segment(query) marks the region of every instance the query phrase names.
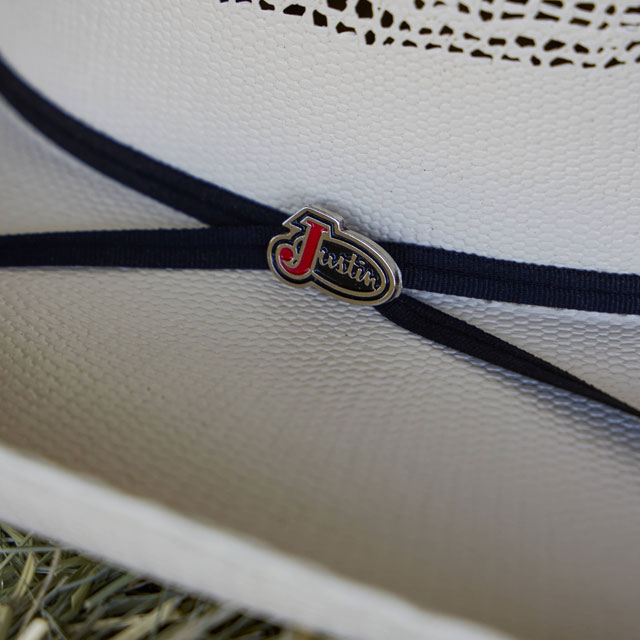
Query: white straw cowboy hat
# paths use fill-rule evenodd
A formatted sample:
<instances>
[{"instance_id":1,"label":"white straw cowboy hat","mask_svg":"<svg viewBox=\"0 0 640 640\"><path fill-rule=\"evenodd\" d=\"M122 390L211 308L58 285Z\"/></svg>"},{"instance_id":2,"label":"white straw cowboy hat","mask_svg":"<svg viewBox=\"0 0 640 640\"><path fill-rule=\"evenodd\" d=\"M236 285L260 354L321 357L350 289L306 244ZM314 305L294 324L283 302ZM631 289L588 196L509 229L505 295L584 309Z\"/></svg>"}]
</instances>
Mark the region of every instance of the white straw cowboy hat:
<instances>
[{"instance_id":1,"label":"white straw cowboy hat","mask_svg":"<svg viewBox=\"0 0 640 640\"><path fill-rule=\"evenodd\" d=\"M637 636L640 577L640 420L640 174L640 10L636 1L492 0L324 0L43 2L0 0L0 35L0 256L0 518L81 547L127 566L304 626L359 640L519 638L588 640ZM310 207L283 227L283 218Z\"/></svg>"}]
</instances>

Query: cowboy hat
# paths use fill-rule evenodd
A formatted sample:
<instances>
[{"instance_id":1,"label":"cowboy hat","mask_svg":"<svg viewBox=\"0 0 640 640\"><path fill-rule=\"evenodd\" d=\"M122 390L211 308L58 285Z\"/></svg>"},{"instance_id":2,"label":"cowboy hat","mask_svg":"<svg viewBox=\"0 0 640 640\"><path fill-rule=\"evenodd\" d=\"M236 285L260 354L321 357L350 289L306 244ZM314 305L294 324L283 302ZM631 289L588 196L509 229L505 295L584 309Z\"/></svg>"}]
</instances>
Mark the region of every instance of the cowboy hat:
<instances>
[{"instance_id":1,"label":"cowboy hat","mask_svg":"<svg viewBox=\"0 0 640 640\"><path fill-rule=\"evenodd\" d=\"M0 460L0 517L158 577L309 627L352 638L574 638L631 637L637 632L636 593L640 577L638 464L640 319L636 310L640 269L638 150L640 125L637 8L631 3L497 2L237 1L63 3L1 0L0 28L4 100L0 106L0 231L14 243L19 236L54 233L177 230L207 233L211 215L227 207L221 224L244 251L257 217L275 211L282 217L264 220L287 245L263 268L237 268L235 243L220 268L189 268L195 251L167 268L147 268L140 235L132 239L137 263L91 262L53 266L42 249L37 262L0 269ZM320 264L320 241L347 242L355 259L325 246L324 266L347 279L331 287L357 291L356 259L391 259L385 296L396 296L395 264L403 281L402 322L387 306L358 305L322 290L319 272L299 268L307 286L288 286L283 270L310 239L313 225L326 225L310 256ZM430 251L429 278L448 269L447 287L410 287L408 245ZM407 329L410 304L437 309L424 330ZM453 327L455 343L432 335L439 321ZM176 250L153 244L158 264ZM492 352L464 349L472 338Z\"/></svg>"}]
</instances>

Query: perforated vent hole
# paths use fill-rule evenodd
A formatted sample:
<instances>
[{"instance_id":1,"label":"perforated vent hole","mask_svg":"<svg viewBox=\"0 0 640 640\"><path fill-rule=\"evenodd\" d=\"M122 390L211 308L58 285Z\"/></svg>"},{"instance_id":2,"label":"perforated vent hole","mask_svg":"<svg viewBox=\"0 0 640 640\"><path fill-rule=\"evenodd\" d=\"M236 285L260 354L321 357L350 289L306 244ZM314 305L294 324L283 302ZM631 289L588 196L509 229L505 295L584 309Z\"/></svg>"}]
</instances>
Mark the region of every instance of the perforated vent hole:
<instances>
[{"instance_id":1,"label":"perforated vent hole","mask_svg":"<svg viewBox=\"0 0 640 640\"><path fill-rule=\"evenodd\" d=\"M340 34L361 37L365 45L396 45L428 51L439 50L489 61L525 62L534 66L594 68L609 69L630 63L640 63L640 0L621 0L616 3L567 0L377 0L270 0L219 0L230 5L253 4L263 11L278 12L296 19L308 20L314 26L328 29Z\"/></svg>"}]
</instances>

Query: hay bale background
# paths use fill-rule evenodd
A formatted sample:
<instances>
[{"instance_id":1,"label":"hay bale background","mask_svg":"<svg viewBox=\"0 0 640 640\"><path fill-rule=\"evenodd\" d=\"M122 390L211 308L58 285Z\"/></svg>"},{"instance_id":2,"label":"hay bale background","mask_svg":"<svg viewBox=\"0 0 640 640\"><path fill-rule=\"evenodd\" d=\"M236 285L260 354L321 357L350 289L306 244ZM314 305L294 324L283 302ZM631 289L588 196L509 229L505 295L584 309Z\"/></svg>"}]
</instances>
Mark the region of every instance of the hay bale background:
<instances>
[{"instance_id":1,"label":"hay bale background","mask_svg":"<svg viewBox=\"0 0 640 640\"><path fill-rule=\"evenodd\" d=\"M232 607L202 599L89 558L71 549L32 537L0 523L0 640L152 640L323 640L318 636L314 636L250 617Z\"/></svg>"}]
</instances>

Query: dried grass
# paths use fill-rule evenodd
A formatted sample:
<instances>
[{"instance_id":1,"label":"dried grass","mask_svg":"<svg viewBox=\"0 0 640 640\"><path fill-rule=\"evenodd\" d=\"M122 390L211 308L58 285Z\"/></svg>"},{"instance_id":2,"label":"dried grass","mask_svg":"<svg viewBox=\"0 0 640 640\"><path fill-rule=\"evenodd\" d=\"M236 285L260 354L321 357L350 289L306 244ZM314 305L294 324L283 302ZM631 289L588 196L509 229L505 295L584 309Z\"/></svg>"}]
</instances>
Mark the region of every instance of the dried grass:
<instances>
[{"instance_id":1,"label":"dried grass","mask_svg":"<svg viewBox=\"0 0 640 640\"><path fill-rule=\"evenodd\" d=\"M7 525L0 524L0 640L249 640L322 640L317 636L313 636L250 617L228 606L201 599L89 558L70 549L38 540Z\"/></svg>"}]
</instances>

